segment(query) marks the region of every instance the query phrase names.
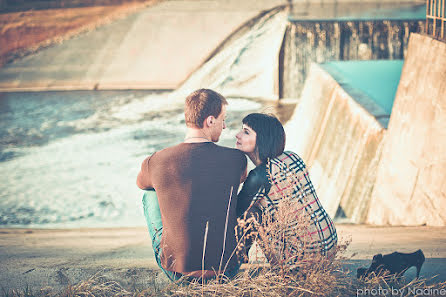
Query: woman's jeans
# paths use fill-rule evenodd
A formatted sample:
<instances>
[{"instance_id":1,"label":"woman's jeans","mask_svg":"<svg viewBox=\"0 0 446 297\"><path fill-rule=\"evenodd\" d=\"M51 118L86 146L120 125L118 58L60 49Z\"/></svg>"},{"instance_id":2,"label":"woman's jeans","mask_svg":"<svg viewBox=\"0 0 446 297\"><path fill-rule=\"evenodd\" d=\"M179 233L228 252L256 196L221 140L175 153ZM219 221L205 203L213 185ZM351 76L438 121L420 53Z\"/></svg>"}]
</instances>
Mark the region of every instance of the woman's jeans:
<instances>
[{"instance_id":1,"label":"woman's jeans","mask_svg":"<svg viewBox=\"0 0 446 297\"><path fill-rule=\"evenodd\" d=\"M162 267L160 258L162 250L160 245L163 229L160 210L158 201L157 196L155 190L146 190L142 198L144 214L147 224L150 237L152 241L152 245L156 261L161 270L167 275L170 280L175 281L179 280L183 274L167 270ZM235 276L239 272L240 265L238 265L232 269L224 273L226 277L231 278Z\"/></svg>"}]
</instances>

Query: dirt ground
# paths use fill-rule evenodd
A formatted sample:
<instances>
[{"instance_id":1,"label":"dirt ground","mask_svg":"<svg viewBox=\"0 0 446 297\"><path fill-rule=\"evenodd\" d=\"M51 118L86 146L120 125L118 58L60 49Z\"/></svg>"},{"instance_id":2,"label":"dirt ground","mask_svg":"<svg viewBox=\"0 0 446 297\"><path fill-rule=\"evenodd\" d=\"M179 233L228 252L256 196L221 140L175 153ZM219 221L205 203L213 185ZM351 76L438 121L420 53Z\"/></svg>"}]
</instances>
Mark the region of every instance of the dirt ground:
<instances>
[{"instance_id":1,"label":"dirt ground","mask_svg":"<svg viewBox=\"0 0 446 297\"><path fill-rule=\"evenodd\" d=\"M34 6L39 9L32 9L30 4L25 1L21 6L15 6L11 8L15 12L0 13L0 66L33 52L43 47L65 40L82 32L95 29L99 26L125 16L143 7L160 2L162 0L146 0L142 1L120 0L97 0L95 1L80 0L76 1L72 1L71 6L76 5L80 7L58 7L50 2L46 5L52 7L45 9L42 3L37 2Z\"/></svg>"},{"instance_id":2,"label":"dirt ground","mask_svg":"<svg viewBox=\"0 0 446 297\"><path fill-rule=\"evenodd\" d=\"M77 229L61 230L29 229L0 229L0 288L8 289L23 289L29 287L35 290L47 286L60 289L67 285L88 279L96 274L104 275L109 279L117 281L126 287L135 286L141 289L153 284L155 278L162 282L167 281L156 264L148 233L145 227L129 228ZM411 252L422 249L427 259L421 270L421 277L437 282L446 280L446 227L376 227L364 225L337 225L338 234L341 240L352 239L345 256L349 259L344 266L351 271L353 279L357 267L370 265L373 255L378 253ZM415 277L415 268L408 272L410 277Z\"/></svg>"}]
</instances>

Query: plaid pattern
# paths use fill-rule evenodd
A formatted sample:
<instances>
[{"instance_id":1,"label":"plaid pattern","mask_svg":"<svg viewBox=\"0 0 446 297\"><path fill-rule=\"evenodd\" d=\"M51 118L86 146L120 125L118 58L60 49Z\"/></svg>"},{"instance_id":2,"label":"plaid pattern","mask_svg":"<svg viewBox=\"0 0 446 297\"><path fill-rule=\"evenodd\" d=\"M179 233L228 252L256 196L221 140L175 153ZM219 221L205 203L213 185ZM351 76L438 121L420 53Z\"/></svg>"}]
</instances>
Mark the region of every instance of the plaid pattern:
<instances>
[{"instance_id":1,"label":"plaid pattern","mask_svg":"<svg viewBox=\"0 0 446 297\"><path fill-rule=\"evenodd\" d=\"M277 214L279 203L286 201L288 209L286 213L290 213L289 208L292 207L292 215L291 220L288 220L284 232L286 240L272 236L272 240L275 240L275 248L284 259L290 260L290 265L302 259L303 255L308 253L332 257L334 255L337 243L337 234L333 222L322 206L317 196L305 164L297 154L287 151L281 155L269 161L266 167L268 177L271 187L267 194L263 187L255 196L252 203L261 208L264 213L268 212L273 219ZM296 232L298 227L305 228L306 240L301 237L296 239L296 233L302 234L302 231Z\"/></svg>"}]
</instances>

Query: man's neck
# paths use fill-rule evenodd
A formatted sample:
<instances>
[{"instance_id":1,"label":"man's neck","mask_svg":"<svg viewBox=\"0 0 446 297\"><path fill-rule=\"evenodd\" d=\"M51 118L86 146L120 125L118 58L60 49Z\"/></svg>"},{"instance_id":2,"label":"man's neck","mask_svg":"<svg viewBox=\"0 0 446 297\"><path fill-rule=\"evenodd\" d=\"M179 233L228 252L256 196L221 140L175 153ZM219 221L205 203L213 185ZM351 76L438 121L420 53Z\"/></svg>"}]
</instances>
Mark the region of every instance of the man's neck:
<instances>
[{"instance_id":1,"label":"man's neck","mask_svg":"<svg viewBox=\"0 0 446 297\"><path fill-rule=\"evenodd\" d=\"M187 143L195 143L208 142L212 142L210 137L206 135L206 131L199 129L188 128L185 138L184 142Z\"/></svg>"}]
</instances>

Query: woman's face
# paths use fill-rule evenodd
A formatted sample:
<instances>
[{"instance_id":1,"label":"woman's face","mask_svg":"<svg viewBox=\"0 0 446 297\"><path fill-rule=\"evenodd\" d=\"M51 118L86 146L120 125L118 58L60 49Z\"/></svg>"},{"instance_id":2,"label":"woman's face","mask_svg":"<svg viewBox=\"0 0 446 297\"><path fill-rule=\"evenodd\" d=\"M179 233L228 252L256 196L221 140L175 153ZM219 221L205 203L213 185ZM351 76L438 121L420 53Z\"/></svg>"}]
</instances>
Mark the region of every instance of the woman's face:
<instances>
[{"instance_id":1,"label":"woman's face","mask_svg":"<svg viewBox=\"0 0 446 297\"><path fill-rule=\"evenodd\" d=\"M256 137L257 135L255 131L250 128L250 127L244 124L243 123L242 129L236 136L237 141L236 144L236 148L246 153L252 153L255 151L256 143Z\"/></svg>"}]
</instances>

